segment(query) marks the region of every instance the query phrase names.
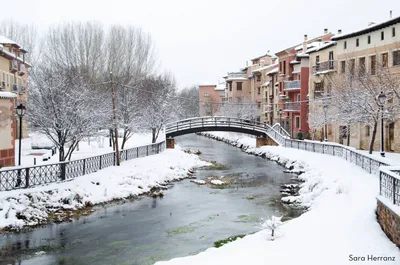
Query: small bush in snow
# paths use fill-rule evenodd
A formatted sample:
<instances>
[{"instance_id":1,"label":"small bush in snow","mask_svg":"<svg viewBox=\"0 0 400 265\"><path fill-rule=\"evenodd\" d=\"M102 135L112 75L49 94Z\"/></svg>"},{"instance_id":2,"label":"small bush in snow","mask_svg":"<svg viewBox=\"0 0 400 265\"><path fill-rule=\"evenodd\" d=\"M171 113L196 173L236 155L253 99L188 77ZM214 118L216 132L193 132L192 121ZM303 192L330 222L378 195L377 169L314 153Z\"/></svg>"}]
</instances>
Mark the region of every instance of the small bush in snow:
<instances>
[{"instance_id":1,"label":"small bush in snow","mask_svg":"<svg viewBox=\"0 0 400 265\"><path fill-rule=\"evenodd\" d=\"M260 227L263 229L267 229L271 231L271 240L274 240L275 235L275 231L284 223L281 220L282 216L280 217L272 216L271 218L267 219L261 218L261 220Z\"/></svg>"}]
</instances>

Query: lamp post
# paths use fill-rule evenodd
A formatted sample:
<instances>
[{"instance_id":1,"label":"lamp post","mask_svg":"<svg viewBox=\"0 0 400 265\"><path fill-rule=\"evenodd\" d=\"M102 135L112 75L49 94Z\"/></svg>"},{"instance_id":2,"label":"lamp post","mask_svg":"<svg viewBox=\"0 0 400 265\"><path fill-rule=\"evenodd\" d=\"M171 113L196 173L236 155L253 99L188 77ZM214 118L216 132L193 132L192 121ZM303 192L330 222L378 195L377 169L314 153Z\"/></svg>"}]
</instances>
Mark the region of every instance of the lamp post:
<instances>
[{"instance_id":1,"label":"lamp post","mask_svg":"<svg viewBox=\"0 0 400 265\"><path fill-rule=\"evenodd\" d=\"M323 104L324 118L324 141L326 142L328 141L327 136L327 112L328 106L324 100Z\"/></svg>"},{"instance_id":2,"label":"lamp post","mask_svg":"<svg viewBox=\"0 0 400 265\"><path fill-rule=\"evenodd\" d=\"M380 153L382 157L385 157L384 142L384 130L383 113L384 105L386 100L386 96L382 90L379 95L377 97L378 103L380 107L381 117L381 126L380 149Z\"/></svg>"},{"instance_id":3,"label":"lamp post","mask_svg":"<svg viewBox=\"0 0 400 265\"><path fill-rule=\"evenodd\" d=\"M22 143L21 145L22 135L22 119L25 114L26 110L26 108L21 102L16 108L16 112L19 118L19 151L18 164L20 167L21 163L21 149Z\"/></svg>"}]
</instances>

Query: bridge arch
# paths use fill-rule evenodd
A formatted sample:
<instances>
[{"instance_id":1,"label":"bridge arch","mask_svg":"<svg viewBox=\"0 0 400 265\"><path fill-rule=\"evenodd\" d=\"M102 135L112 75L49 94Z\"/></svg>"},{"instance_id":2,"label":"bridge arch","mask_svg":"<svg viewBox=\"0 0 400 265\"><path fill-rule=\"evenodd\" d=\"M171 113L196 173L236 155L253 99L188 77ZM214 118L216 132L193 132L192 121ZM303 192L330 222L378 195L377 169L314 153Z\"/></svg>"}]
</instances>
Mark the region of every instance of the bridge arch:
<instances>
[{"instance_id":1,"label":"bridge arch","mask_svg":"<svg viewBox=\"0 0 400 265\"><path fill-rule=\"evenodd\" d=\"M264 145L279 145L279 142L276 136L281 137L286 137L283 136L269 125L244 119L236 118L233 117L217 116L212 117L208 116L206 117L199 117L182 120L175 122L166 124L165 130L167 141L177 136L199 132L216 131L223 131L243 133L257 136L257 146Z\"/></svg>"}]
</instances>

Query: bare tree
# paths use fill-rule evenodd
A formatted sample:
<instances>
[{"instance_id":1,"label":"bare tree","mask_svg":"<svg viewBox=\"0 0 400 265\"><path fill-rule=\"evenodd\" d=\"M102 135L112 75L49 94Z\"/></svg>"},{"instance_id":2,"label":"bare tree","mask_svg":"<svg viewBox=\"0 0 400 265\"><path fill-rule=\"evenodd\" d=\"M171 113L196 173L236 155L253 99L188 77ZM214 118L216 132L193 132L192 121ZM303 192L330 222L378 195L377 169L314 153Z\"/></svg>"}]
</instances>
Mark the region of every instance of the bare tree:
<instances>
[{"instance_id":1,"label":"bare tree","mask_svg":"<svg viewBox=\"0 0 400 265\"><path fill-rule=\"evenodd\" d=\"M377 64L373 71L367 71L363 65L355 67L354 60L347 60L348 69L345 74L336 75L332 80L332 104L338 110L335 118L337 123L349 126L353 124L361 123L372 128L372 133L370 134L369 153L372 154L380 116L381 106L377 97L382 91L386 96L387 104L385 104L386 108L384 114L385 121L393 121L398 119L399 104L394 102L394 99L398 90L398 82L392 78L391 70L387 67Z\"/></svg>"},{"instance_id":2,"label":"bare tree","mask_svg":"<svg viewBox=\"0 0 400 265\"><path fill-rule=\"evenodd\" d=\"M237 98L232 101L227 103L223 103L219 110L219 115L224 116L234 117L243 119L254 120L258 114L258 108L256 103L249 98Z\"/></svg>"},{"instance_id":3,"label":"bare tree","mask_svg":"<svg viewBox=\"0 0 400 265\"><path fill-rule=\"evenodd\" d=\"M179 114L179 118L182 119L190 118L194 117L198 117L200 113L199 98L199 90L198 86L193 86L185 88L178 92L179 100L179 105L181 106L181 110Z\"/></svg>"},{"instance_id":4,"label":"bare tree","mask_svg":"<svg viewBox=\"0 0 400 265\"><path fill-rule=\"evenodd\" d=\"M42 66L32 71L32 83L30 91L30 96L28 117L33 128L44 134L56 145L59 150L59 160L64 161L68 158L70 159L72 153L81 139L96 132L99 129L97 121L103 119L103 113L96 111L95 106L101 99L85 84L85 80L78 75L77 72L70 69L55 68Z\"/></svg>"}]
</instances>

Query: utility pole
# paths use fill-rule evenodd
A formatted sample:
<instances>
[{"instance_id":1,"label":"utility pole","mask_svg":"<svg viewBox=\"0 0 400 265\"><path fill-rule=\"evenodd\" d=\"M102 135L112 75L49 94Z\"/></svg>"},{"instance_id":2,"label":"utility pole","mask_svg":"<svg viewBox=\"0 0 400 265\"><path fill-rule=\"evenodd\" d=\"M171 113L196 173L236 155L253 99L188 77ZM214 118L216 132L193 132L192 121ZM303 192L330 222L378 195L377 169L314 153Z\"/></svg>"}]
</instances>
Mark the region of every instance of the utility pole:
<instances>
[{"instance_id":1,"label":"utility pole","mask_svg":"<svg viewBox=\"0 0 400 265\"><path fill-rule=\"evenodd\" d=\"M116 111L116 94L115 87L113 83L113 76L111 71L110 73L110 81L112 93L112 105L113 115L114 131L114 135L115 139L114 142L116 161L116 165L119 166L120 166L120 156L118 142L118 127Z\"/></svg>"}]
</instances>

